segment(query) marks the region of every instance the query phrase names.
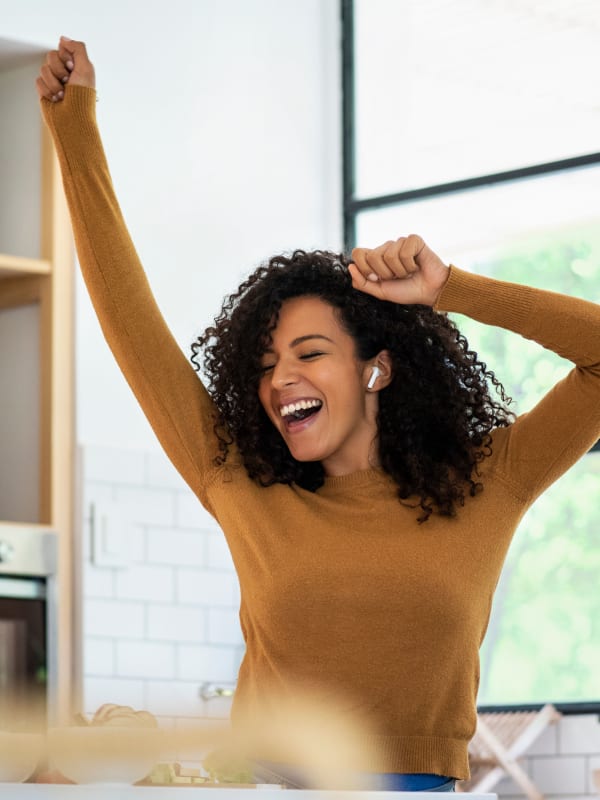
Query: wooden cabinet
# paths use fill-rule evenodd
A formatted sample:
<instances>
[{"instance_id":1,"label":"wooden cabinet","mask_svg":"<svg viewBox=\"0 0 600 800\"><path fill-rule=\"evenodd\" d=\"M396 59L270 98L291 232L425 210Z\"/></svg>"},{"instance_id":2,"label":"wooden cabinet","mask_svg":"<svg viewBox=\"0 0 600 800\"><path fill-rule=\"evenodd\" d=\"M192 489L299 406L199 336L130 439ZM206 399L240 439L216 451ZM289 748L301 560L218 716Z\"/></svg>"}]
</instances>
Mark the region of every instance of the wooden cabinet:
<instances>
[{"instance_id":1,"label":"wooden cabinet","mask_svg":"<svg viewBox=\"0 0 600 800\"><path fill-rule=\"evenodd\" d=\"M0 539L4 525L33 524L57 531L59 544L58 570L59 618L56 635L59 667L58 706L52 718L64 721L70 714L74 679L73 612L72 593L73 573L72 554L74 506L74 290L72 237L58 167L48 135L42 123L34 82L44 54L26 46L0 39L0 255Z\"/></svg>"}]
</instances>

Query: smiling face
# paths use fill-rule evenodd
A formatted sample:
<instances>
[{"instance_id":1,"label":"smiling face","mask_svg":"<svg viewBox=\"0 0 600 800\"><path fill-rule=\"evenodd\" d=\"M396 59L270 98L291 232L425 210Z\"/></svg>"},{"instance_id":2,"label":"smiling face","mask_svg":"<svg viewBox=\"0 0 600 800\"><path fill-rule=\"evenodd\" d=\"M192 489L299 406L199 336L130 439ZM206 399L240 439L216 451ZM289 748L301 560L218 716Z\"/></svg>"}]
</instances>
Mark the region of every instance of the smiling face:
<instances>
[{"instance_id":1,"label":"smiling face","mask_svg":"<svg viewBox=\"0 0 600 800\"><path fill-rule=\"evenodd\" d=\"M282 305L277 326L273 332L271 345L261 358L263 371L259 385L259 399L269 418L284 439L293 457L299 461L320 461L327 475L342 475L375 466L377 462L375 441L377 433L376 417L378 405L377 392L367 390L372 363L357 359L355 341L342 327L332 306L316 297L304 296L288 300Z\"/></svg>"}]
</instances>

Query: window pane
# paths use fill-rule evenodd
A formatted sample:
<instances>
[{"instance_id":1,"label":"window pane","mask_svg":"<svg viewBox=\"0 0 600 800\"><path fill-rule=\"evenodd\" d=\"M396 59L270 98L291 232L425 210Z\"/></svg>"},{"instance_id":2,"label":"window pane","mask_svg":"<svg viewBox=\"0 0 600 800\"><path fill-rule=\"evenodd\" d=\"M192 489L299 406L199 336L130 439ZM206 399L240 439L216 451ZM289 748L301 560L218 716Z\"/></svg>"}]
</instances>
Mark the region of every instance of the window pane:
<instances>
[{"instance_id":1,"label":"window pane","mask_svg":"<svg viewBox=\"0 0 600 800\"><path fill-rule=\"evenodd\" d=\"M559 0L485 3L475 0L355 0L356 155L357 197L374 196L598 151L600 139L600 107L597 101L600 69L600 4L593 0Z\"/></svg>"},{"instance_id":2,"label":"window pane","mask_svg":"<svg viewBox=\"0 0 600 800\"><path fill-rule=\"evenodd\" d=\"M450 259L462 267L476 262L479 256L502 253L508 249L517 250L532 238L546 240L564 228L569 230L574 226L583 225L590 228L600 228L597 208L600 195L600 166L558 173L542 177L495 185L491 188L482 188L361 212L357 218L357 245L368 247L377 246L385 241L413 232L420 233L431 247L444 259Z\"/></svg>"},{"instance_id":3,"label":"window pane","mask_svg":"<svg viewBox=\"0 0 600 800\"><path fill-rule=\"evenodd\" d=\"M513 541L494 602L493 611L482 651L480 704L498 704L600 700L600 547L600 452L589 453L543 495L524 518ZM600 196L600 168L511 184L359 215L360 243L375 244L397 235L399 218L409 230L420 230L441 256L475 272L600 301L600 225L588 213L593 197ZM518 414L529 409L571 366L561 358L518 336L456 316L470 344L504 384Z\"/></svg>"},{"instance_id":4,"label":"window pane","mask_svg":"<svg viewBox=\"0 0 600 800\"><path fill-rule=\"evenodd\" d=\"M557 702L596 702L600 700L600 597L599 586L600 566L598 489L600 485L600 453L594 452L584 457L540 498L524 519L514 540L495 596L493 612L482 651L481 679L478 703L484 705Z\"/></svg>"}]
</instances>

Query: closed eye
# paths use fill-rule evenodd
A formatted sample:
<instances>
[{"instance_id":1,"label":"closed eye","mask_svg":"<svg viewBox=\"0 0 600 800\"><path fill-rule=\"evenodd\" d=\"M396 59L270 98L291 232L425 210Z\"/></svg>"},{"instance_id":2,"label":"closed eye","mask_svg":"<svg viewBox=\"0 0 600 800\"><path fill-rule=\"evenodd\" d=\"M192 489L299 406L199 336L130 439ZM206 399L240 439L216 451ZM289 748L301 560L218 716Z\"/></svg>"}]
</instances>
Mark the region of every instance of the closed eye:
<instances>
[{"instance_id":1,"label":"closed eye","mask_svg":"<svg viewBox=\"0 0 600 800\"><path fill-rule=\"evenodd\" d=\"M316 358L316 357L324 355L324 353L320 351L312 351L312 352L305 354L300 355L299 358L302 360L310 360Z\"/></svg>"}]
</instances>

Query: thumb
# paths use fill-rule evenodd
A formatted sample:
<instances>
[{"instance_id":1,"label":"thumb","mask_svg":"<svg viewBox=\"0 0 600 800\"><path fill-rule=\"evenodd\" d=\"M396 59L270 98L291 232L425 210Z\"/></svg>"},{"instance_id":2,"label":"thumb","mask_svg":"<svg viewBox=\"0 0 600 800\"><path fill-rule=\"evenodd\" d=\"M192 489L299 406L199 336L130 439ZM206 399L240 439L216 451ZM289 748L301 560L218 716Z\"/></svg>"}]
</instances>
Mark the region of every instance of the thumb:
<instances>
[{"instance_id":1,"label":"thumb","mask_svg":"<svg viewBox=\"0 0 600 800\"><path fill-rule=\"evenodd\" d=\"M85 43L61 36L58 50L59 56L67 68L70 72L68 83L72 85L80 85L95 89L95 70L88 56Z\"/></svg>"}]
</instances>

